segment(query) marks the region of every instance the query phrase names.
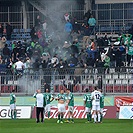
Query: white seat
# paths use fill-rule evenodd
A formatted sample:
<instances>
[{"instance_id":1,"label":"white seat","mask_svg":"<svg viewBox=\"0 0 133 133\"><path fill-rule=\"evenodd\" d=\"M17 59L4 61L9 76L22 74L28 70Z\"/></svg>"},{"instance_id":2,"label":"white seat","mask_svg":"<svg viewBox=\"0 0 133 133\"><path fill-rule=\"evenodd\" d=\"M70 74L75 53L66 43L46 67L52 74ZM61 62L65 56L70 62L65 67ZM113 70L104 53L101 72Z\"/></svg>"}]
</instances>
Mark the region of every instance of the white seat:
<instances>
[{"instance_id":1,"label":"white seat","mask_svg":"<svg viewBox=\"0 0 133 133\"><path fill-rule=\"evenodd\" d=\"M114 68L110 68L110 73L115 73L115 69Z\"/></svg>"},{"instance_id":2,"label":"white seat","mask_svg":"<svg viewBox=\"0 0 133 133\"><path fill-rule=\"evenodd\" d=\"M98 84L98 80L94 80L94 84Z\"/></svg>"},{"instance_id":3,"label":"white seat","mask_svg":"<svg viewBox=\"0 0 133 133\"><path fill-rule=\"evenodd\" d=\"M113 79L118 79L118 75L114 74L113 77Z\"/></svg>"},{"instance_id":4,"label":"white seat","mask_svg":"<svg viewBox=\"0 0 133 133\"><path fill-rule=\"evenodd\" d=\"M110 82L107 84L114 84L114 80L112 79L108 81Z\"/></svg>"},{"instance_id":5,"label":"white seat","mask_svg":"<svg viewBox=\"0 0 133 133\"><path fill-rule=\"evenodd\" d=\"M105 79L111 79L112 78L111 74L107 74L106 76L105 74Z\"/></svg>"},{"instance_id":6,"label":"white seat","mask_svg":"<svg viewBox=\"0 0 133 133\"><path fill-rule=\"evenodd\" d=\"M128 80L124 79L122 81L123 86L124 85L128 84Z\"/></svg>"},{"instance_id":7,"label":"white seat","mask_svg":"<svg viewBox=\"0 0 133 133\"><path fill-rule=\"evenodd\" d=\"M132 74L127 74L127 78L130 79L132 79L133 81L133 77Z\"/></svg>"},{"instance_id":8,"label":"white seat","mask_svg":"<svg viewBox=\"0 0 133 133\"><path fill-rule=\"evenodd\" d=\"M13 84L13 81L8 81L8 84Z\"/></svg>"},{"instance_id":9,"label":"white seat","mask_svg":"<svg viewBox=\"0 0 133 133\"><path fill-rule=\"evenodd\" d=\"M121 79L125 79L125 74L120 74L119 77Z\"/></svg>"},{"instance_id":10,"label":"white seat","mask_svg":"<svg viewBox=\"0 0 133 133\"><path fill-rule=\"evenodd\" d=\"M121 80L119 79L117 80L116 80L115 84L121 84Z\"/></svg>"},{"instance_id":11,"label":"white seat","mask_svg":"<svg viewBox=\"0 0 133 133\"><path fill-rule=\"evenodd\" d=\"M83 84L87 84L87 80L82 80L81 84L82 83Z\"/></svg>"},{"instance_id":12,"label":"white seat","mask_svg":"<svg viewBox=\"0 0 133 133\"><path fill-rule=\"evenodd\" d=\"M133 85L133 79L130 79L129 82L130 85Z\"/></svg>"},{"instance_id":13,"label":"white seat","mask_svg":"<svg viewBox=\"0 0 133 133\"><path fill-rule=\"evenodd\" d=\"M93 79L89 79L88 82L88 84L94 84Z\"/></svg>"},{"instance_id":14,"label":"white seat","mask_svg":"<svg viewBox=\"0 0 133 133\"><path fill-rule=\"evenodd\" d=\"M108 84L109 82L109 80L105 80L105 84Z\"/></svg>"}]
</instances>

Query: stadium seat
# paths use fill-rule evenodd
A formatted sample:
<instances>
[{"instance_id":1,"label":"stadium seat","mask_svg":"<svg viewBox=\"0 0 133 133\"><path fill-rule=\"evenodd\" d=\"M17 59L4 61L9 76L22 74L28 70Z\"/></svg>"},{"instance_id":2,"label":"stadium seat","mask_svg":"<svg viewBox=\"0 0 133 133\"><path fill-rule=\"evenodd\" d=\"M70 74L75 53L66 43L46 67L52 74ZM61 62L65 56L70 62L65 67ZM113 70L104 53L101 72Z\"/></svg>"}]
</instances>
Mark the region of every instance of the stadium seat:
<instances>
[{"instance_id":1,"label":"stadium seat","mask_svg":"<svg viewBox=\"0 0 133 133\"><path fill-rule=\"evenodd\" d=\"M25 31L25 29L20 29L20 31L19 29L20 33L24 33Z\"/></svg>"},{"instance_id":2,"label":"stadium seat","mask_svg":"<svg viewBox=\"0 0 133 133\"><path fill-rule=\"evenodd\" d=\"M114 93L120 93L121 91L121 86L119 85L115 85L114 88Z\"/></svg>"},{"instance_id":3,"label":"stadium seat","mask_svg":"<svg viewBox=\"0 0 133 133\"><path fill-rule=\"evenodd\" d=\"M97 85L98 84L98 80L94 80L94 84Z\"/></svg>"},{"instance_id":4,"label":"stadium seat","mask_svg":"<svg viewBox=\"0 0 133 133\"><path fill-rule=\"evenodd\" d=\"M112 79L112 75L110 74L106 74L105 77L105 79Z\"/></svg>"},{"instance_id":5,"label":"stadium seat","mask_svg":"<svg viewBox=\"0 0 133 133\"><path fill-rule=\"evenodd\" d=\"M108 84L114 84L114 79L110 79Z\"/></svg>"},{"instance_id":6,"label":"stadium seat","mask_svg":"<svg viewBox=\"0 0 133 133\"><path fill-rule=\"evenodd\" d=\"M106 88L106 93L113 93L113 85L107 85Z\"/></svg>"},{"instance_id":7,"label":"stadium seat","mask_svg":"<svg viewBox=\"0 0 133 133\"><path fill-rule=\"evenodd\" d=\"M121 83L123 84L121 85L127 85L128 84L128 80L127 79L123 79Z\"/></svg>"},{"instance_id":8,"label":"stadium seat","mask_svg":"<svg viewBox=\"0 0 133 133\"><path fill-rule=\"evenodd\" d=\"M128 87L128 91L129 93L133 93L133 85L129 85Z\"/></svg>"},{"instance_id":9,"label":"stadium seat","mask_svg":"<svg viewBox=\"0 0 133 133\"><path fill-rule=\"evenodd\" d=\"M113 79L118 79L118 74L113 74Z\"/></svg>"},{"instance_id":10,"label":"stadium seat","mask_svg":"<svg viewBox=\"0 0 133 133\"><path fill-rule=\"evenodd\" d=\"M133 79L129 79L129 85L133 85Z\"/></svg>"},{"instance_id":11,"label":"stadium seat","mask_svg":"<svg viewBox=\"0 0 133 133\"><path fill-rule=\"evenodd\" d=\"M13 29L14 34L15 33L18 33L19 31L19 29Z\"/></svg>"},{"instance_id":12,"label":"stadium seat","mask_svg":"<svg viewBox=\"0 0 133 133\"><path fill-rule=\"evenodd\" d=\"M127 85L122 85L121 87L121 91L122 93L126 93L127 91L127 87L128 89Z\"/></svg>"},{"instance_id":13,"label":"stadium seat","mask_svg":"<svg viewBox=\"0 0 133 133\"><path fill-rule=\"evenodd\" d=\"M131 74L127 74L127 79L133 79L133 75Z\"/></svg>"},{"instance_id":14,"label":"stadium seat","mask_svg":"<svg viewBox=\"0 0 133 133\"><path fill-rule=\"evenodd\" d=\"M95 84L94 83L93 79L89 79L88 82L89 85Z\"/></svg>"},{"instance_id":15,"label":"stadium seat","mask_svg":"<svg viewBox=\"0 0 133 133\"><path fill-rule=\"evenodd\" d=\"M31 29L25 29L25 32L30 33L31 31Z\"/></svg>"},{"instance_id":16,"label":"stadium seat","mask_svg":"<svg viewBox=\"0 0 133 133\"><path fill-rule=\"evenodd\" d=\"M115 80L115 84L120 85L121 85L122 81L120 79L116 79L118 80Z\"/></svg>"},{"instance_id":17,"label":"stadium seat","mask_svg":"<svg viewBox=\"0 0 133 133\"><path fill-rule=\"evenodd\" d=\"M16 34L15 39L21 39L21 34Z\"/></svg>"},{"instance_id":18,"label":"stadium seat","mask_svg":"<svg viewBox=\"0 0 133 133\"><path fill-rule=\"evenodd\" d=\"M109 73L115 73L115 68L110 68L109 71Z\"/></svg>"},{"instance_id":19,"label":"stadium seat","mask_svg":"<svg viewBox=\"0 0 133 133\"><path fill-rule=\"evenodd\" d=\"M119 78L121 79L125 79L125 74L119 74Z\"/></svg>"}]
</instances>

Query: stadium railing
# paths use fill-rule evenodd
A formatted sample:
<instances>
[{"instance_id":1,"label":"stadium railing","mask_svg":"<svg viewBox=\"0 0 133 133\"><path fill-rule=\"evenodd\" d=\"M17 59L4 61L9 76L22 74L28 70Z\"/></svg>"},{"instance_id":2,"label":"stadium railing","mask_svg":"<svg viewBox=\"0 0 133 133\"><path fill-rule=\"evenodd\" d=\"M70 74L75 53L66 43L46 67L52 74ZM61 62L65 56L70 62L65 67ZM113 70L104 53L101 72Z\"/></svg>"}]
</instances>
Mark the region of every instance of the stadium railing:
<instances>
[{"instance_id":1,"label":"stadium railing","mask_svg":"<svg viewBox=\"0 0 133 133\"><path fill-rule=\"evenodd\" d=\"M45 82L50 85L51 91L54 93L58 93L60 89L65 88L63 89L70 88L72 92L79 94L85 93L86 88L88 88L90 92L92 91L95 86L97 86L102 89L105 94L132 94L133 92L133 67L125 68L126 67L118 69L119 68L109 68L108 70L104 68L87 68L83 69L79 68L67 69L57 69L59 68L53 69L24 69L23 73L15 71L15 70L6 69L0 70L0 94L5 94L10 93L14 88L17 94L19 94L30 95L34 93L36 89L41 88L43 92L44 90L44 82Z\"/></svg>"}]
</instances>

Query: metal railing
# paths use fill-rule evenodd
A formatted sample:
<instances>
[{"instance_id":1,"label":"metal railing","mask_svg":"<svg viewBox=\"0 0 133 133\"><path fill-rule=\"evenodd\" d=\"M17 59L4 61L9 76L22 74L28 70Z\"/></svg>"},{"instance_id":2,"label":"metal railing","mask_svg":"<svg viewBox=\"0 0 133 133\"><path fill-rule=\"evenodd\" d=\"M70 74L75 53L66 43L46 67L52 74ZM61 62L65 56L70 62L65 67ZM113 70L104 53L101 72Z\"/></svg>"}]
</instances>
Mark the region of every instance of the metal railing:
<instances>
[{"instance_id":1,"label":"metal railing","mask_svg":"<svg viewBox=\"0 0 133 133\"><path fill-rule=\"evenodd\" d=\"M76 68L72 69L38 69L40 70L30 69L24 70L24 72L22 73L14 73L10 74L3 71L3 75L1 70L0 81L1 85L0 86L0 91L2 95L8 93L10 93L13 89L17 92L15 93L26 95L30 95L34 93L36 89L41 88L44 92L46 88L45 89L44 82L45 82L49 85L52 93L58 93L63 87L63 89L70 88L72 92L79 94L85 93L87 87L91 93L92 89L96 86L97 86L102 89L105 94L132 94L133 92L133 68L119 68L121 69L115 68L111 68L107 69L103 68L87 68L83 69L79 68Z\"/></svg>"}]
</instances>

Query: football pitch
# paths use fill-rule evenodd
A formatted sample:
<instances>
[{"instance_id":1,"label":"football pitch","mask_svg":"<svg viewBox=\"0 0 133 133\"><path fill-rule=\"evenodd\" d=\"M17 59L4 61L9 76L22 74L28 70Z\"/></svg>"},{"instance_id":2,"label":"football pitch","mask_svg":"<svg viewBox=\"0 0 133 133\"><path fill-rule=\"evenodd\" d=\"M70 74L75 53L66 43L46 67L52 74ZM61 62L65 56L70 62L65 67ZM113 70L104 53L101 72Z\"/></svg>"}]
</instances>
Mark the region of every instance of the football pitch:
<instances>
[{"instance_id":1,"label":"football pitch","mask_svg":"<svg viewBox=\"0 0 133 133\"><path fill-rule=\"evenodd\" d=\"M16 120L0 120L0 132L3 133L133 133L133 120L128 120L110 119L105 119L104 118L103 123L96 124L94 123L85 123L86 121L86 119L74 119L75 123L65 123L61 124L61 123L58 124L56 123L57 119L55 119L45 120L44 123L37 123L36 124L35 119L28 119L30 120L23 119L23 120L18 119Z\"/></svg>"}]
</instances>

